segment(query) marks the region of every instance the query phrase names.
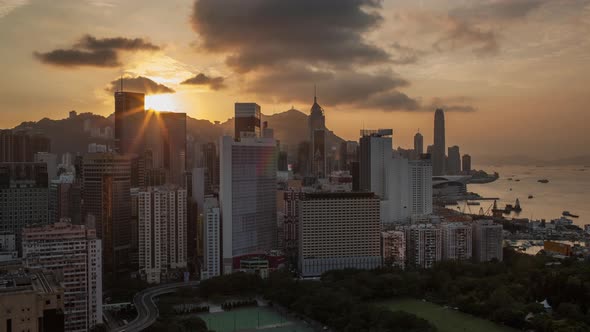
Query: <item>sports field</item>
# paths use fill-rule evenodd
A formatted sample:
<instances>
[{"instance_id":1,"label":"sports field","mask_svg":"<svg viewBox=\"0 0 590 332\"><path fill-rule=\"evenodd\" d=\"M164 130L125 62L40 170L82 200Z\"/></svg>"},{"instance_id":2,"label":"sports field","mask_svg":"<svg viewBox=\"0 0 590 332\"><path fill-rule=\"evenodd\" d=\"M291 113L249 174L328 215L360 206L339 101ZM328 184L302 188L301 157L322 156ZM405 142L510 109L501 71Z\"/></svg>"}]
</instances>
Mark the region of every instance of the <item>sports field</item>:
<instances>
[{"instance_id":1,"label":"sports field","mask_svg":"<svg viewBox=\"0 0 590 332\"><path fill-rule=\"evenodd\" d=\"M271 309L264 307L252 307L216 313L198 314L205 322L208 328L217 332L243 332L254 331L277 332L312 332L311 328L306 326L301 322L295 322Z\"/></svg>"},{"instance_id":2,"label":"sports field","mask_svg":"<svg viewBox=\"0 0 590 332\"><path fill-rule=\"evenodd\" d=\"M446 308L436 304L415 299L398 299L390 301L378 303L392 310L399 310L414 314L417 316L427 320L436 327L441 332L469 332L473 331L484 332L517 332L517 330L507 327L457 311L450 308Z\"/></svg>"}]
</instances>

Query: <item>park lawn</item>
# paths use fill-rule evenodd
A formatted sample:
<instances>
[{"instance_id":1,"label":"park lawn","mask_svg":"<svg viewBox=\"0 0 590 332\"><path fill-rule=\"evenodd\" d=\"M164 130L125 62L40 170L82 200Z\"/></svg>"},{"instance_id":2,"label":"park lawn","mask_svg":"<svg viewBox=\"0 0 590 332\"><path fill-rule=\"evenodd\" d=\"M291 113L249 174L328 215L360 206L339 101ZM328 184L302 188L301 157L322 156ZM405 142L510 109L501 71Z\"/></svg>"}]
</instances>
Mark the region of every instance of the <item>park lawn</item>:
<instances>
[{"instance_id":1,"label":"park lawn","mask_svg":"<svg viewBox=\"0 0 590 332\"><path fill-rule=\"evenodd\" d=\"M304 326L300 323L292 321L270 308L264 307L246 307L244 308L236 309L229 311L214 313L208 313L198 314L199 317L204 320L208 328L217 332L229 332L246 330L250 331L264 327L261 331L270 332L312 332L312 328Z\"/></svg>"},{"instance_id":2,"label":"park lawn","mask_svg":"<svg viewBox=\"0 0 590 332\"><path fill-rule=\"evenodd\" d=\"M515 332L519 330L497 324L493 322L483 319L432 303L414 299L409 298L405 299L398 299L377 303L391 310L398 310L408 312L427 320L437 328L441 332L469 332L473 331L482 332Z\"/></svg>"}]
</instances>

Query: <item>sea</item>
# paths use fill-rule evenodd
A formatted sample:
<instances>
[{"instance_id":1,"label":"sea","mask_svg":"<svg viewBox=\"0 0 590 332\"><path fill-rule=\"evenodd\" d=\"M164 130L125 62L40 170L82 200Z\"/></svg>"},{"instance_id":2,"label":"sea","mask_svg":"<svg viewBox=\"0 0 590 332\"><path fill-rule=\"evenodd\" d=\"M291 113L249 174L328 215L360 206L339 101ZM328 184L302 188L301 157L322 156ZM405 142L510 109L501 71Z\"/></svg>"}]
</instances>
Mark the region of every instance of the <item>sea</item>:
<instances>
[{"instance_id":1,"label":"sea","mask_svg":"<svg viewBox=\"0 0 590 332\"><path fill-rule=\"evenodd\" d=\"M571 218L575 224L581 227L585 224L590 224L590 166L512 166L490 165L477 165L476 169L481 169L489 173L498 172L500 176L496 181L485 184L468 184L467 191L477 193L483 197L498 197L498 208L504 208L506 204L514 204L518 197L522 210L519 214L514 212L504 216L516 218L543 219L548 221L561 217L564 210L580 217L578 218ZM470 206L461 201L457 206L447 206L463 211L474 213L478 213L481 207L484 212L491 212L492 201L480 201L481 206ZM549 183L538 183L539 179L548 179ZM529 199L529 194L534 197Z\"/></svg>"}]
</instances>

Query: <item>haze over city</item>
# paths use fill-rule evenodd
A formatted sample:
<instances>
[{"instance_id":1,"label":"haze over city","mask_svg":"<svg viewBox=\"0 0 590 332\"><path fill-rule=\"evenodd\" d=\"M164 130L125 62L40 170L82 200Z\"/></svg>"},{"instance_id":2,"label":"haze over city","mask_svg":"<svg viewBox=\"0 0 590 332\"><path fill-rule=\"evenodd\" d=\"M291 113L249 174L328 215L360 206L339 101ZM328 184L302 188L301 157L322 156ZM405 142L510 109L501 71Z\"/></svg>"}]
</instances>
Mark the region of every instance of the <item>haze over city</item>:
<instances>
[{"instance_id":1,"label":"haze over city","mask_svg":"<svg viewBox=\"0 0 590 332\"><path fill-rule=\"evenodd\" d=\"M11 128L24 121L37 121L45 117L58 119L66 117L67 111L90 112L107 116L113 112L113 94L122 75L126 89L147 93L146 107L183 112L194 118L224 121L233 116L233 102L254 100L261 105L264 114L283 112L293 107L308 114L313 97L313 86L317 85L319 99L326 112L327 127L345 139L357 139L359 126L394 128L394 146L411 147L414 133L420 128L426 142L432 142L432 113L437 106L446 110L448 145L460 144L463 151L476 155L526 155L540 159L555 159L583 155L590 138L584 119L588 112L590 75L589 56L590 2L561 0L419 1L336 0L328 1L241 1L237 0L167 1L11 1L0 2L0 41L2 48L0 91L0 128Z\"/></svg>"}]
</instances>

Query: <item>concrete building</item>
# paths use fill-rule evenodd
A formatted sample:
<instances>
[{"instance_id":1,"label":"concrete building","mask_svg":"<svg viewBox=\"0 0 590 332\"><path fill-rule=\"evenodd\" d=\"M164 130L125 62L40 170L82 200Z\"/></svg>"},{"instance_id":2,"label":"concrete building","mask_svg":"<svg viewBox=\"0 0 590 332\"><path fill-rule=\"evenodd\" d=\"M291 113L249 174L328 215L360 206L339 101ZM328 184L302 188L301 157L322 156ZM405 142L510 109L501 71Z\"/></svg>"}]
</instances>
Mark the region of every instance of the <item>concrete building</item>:
<instances>
[{"instance_id":1,"label":"concrete building","mask_svg":"<svg viewBox=\"0 0 590 332\"><path fill-rule=\"evenodd\" d=\"M57 155L52 153L46 152L38 152L34 154L34 162L41 163L46 163L47 165L48 178L49 180L50 181L57 178Z\"/></svg>"},{"instance_id":2,"label":"concrete building","mask_svg":"<svg viewBox=\"0 0 590 332\"><path fill-rule=\"evenodd\" d=\"M261 108L258 104L254 103L235 103L234 107L235 110L234 137L237 142L243 135L248 136L261 137Z\"/></svg>"},{"instance_id":3,"label":"concrete building","mask_svg":"<svg viewBox=\"0 0 590 332\"><path fill-rule=\"evenodd\" d=\"M51 142L49 138L41 134L30 134L23 130L0 130L0 162L34 162L34 154L38 152L50 152Z\"/></svg>"},{"instance_id":4,"label":"concrete building","mask_svg":"<svg viewBox=\"0 0 590 332\"><path fill-rule=\"evenodd\" d=\"M110 153L96 153L83 156L83 203L82 216L85 220L91 214L95 219L97 236L102 240L104 273L110 273L121 272L128 269L132 235L131 213L130 176L131 163L128 157Z\"/></svg>"},{"instance_id":5,"label":"concrete building","mask_svg":"<svg viewBox=\"0 0 590 332\"><path fill-rule=\"evenodd\" d=\"M186 113L168 112L155 112L156 123L159 124L161 150L162 160L162 164L156 166L167 170L167 182L179 186L184 186L184 175L186 171Z\"/></svg>"},{"instance_id":6,"label":"concrete building","mask_svg":"<svg viewBox=\"0 0 590 332\"><path fill-rule=\"evenodd\" d=\"M472 226L467 224L458 222L449 222L441 224L442 236L442 254L444 260L469 260L472 256Z\"/></svg>"},{"instance_id":7,"label":"concrete building","mask_svg":"<svg viewBox=\"0 0 590 332\"><path fill-rule=\"evenodd\" d=\"M201 279L203 280L221 275L221 213L217 198L211 197L207 197L204 202L203 217L203 242L204 248L203 263L201 271Z\"/></svg>"},{"instance_id":8,"label":"concrete building","mask_svg":"<svg viewBox=\"0 0 590 332\"><path fill-rule=\"evenodd\" d=\"M349 268L372 269L381 266L379 198L372 193L306 193L305 197L299 202L299 266L300 274L304 277L316 277L329 270Z\"/></svg>"},{"instance_id":9,"label":"concrete building","mask_svg":"<svg viewBox=\"0 0 590 332\"><path fill-rule=\"evenodd\" d=\"M428 215L433 212L432 162L428 159L422 159L418 160L413 160L409 161L409 189L410 203L409 210L411 216L419 216Z\"/></svg>"},{"instance_id":10,"label":"concrete building","mask_svg":"<svg viewBox=\"0 0 590 332\"><path fill-rule=\"evenodd\" d=\"M383 265L391 267L405 268L406 254L406 250L405 233L402 231L387 231L381 233L382 249Z\"/></svg>"},{"instance_id":11,"label":"concrete building","mask_svg":"<svg viewBox=\"0 0 590 332\"><path fill-rule=\"evenodd\" d=\"M123 90L123 86L121 86L120 91L114 92L115 104L115 128L114 132L116 151L121 154L140 154L143 150L145 146L145 136L142 130L144 130L145 112L145 95L142 93L127 92Z\"/></svg>"},{"instance_id":12,"label":"concrete building","mask_svg":"<svg viewBox=\"0 0 590 332\"><path fill-rule=\"evenodd\" d=\"M340 165L340 170L347 171L352 171L352 163L358 161L359 144L355 141L343 141L340 146L340 153L339 157Z\"/></svg>"},{"instance_id":13,"label":"concrete building","mask_svg":"<svg viewBox=\"0 0 590 332\"><path fill-rule=\"evenodd\" d=\"M456 146L448 147L447 172L445 172L449 175L456 175L461 173L461 157L459 147L455 145Z\"/></svg>"},{"instance_id":14,"label":"concrete building","mask_svg":"<svg viewBox=\"0 0 590 332\"><path fill-rule=\"evenodd\" d=\"M465 154L462 158L462 170L465 174L469 174L471 171L471 157L469 154Z\"/></svg>"},{"instance_id":15,"label":"concrete building","mask_svg":"<svg viewBox=\"0 0 590 332\"><path fill-rule=\"evenodd\" d=\"M0 232L0 262L6 262L16 260L18 259L18 253L16 245L16 237L14 233L6 232Z\"/></svg>"},{"instance_id":16,"label":"concrete building","mask_svg":"<svg viewBox=\"0 0 590 332\"><path fill-rule=\"evenodd\" d=\"M446 154L445 131L445 122L444 113L443 109L436 109L435 113L434 126L434 143L432 151L433 175L437 176L446 175Z\"/></svg>"},{"instance_id":17,"label":"concrete building","mask_svg":"<svg viewBox=\"0 0 590 332\"><path fill-rule=\"evenodd\" d=\"M478 220L473 222L473 256L476 262L484 262L496 259L499 261L503 261L503 228L501 224L497 224L490 220Z\"/></svg>"},{"instance_id":18,"label":"concrete building","mask_svg":"<svg viewBox=\"0 0 590 332\"><path fill-rule=\"evenodd\" d=\"M149 283L159 283L166 278L169 270L187 268L187 211L186 207L187 201L187 190L173 187L149 187L138 192L138 214L139 269L142 276Z\"/></svg>"},{"instance_id":19,"label":"concrete building","mask_svg":"<svg viewBox=\"0 0 590 332\"><path fill-rule=\"evenodd\" d=\"M49 186L49 222L57 222L62 218L70 218L73 224L81 224L82 222L81 210L82 200L81 194L82 190L80 183L75 178L73 174L63 174L57 179L51 180Z\"/></svg>"},{"instance_id":20,"label":"concrete building","mask_svg":"<svg viewBox=\"0 0 590 332\"><path fill-rule=\"evenodd\" d=\"M296 259L298 255L299 241L298 243L299 233L299 205L301 200L305 197L305 193L299 188L289 188L281 192L282 195L278 209L280 212L283 219L281 224L282 228L279 233L282 238L282 245L281 249L284 250L285 254L292 259Z\"/></svg>"},{"instance_id":21,"label":"concrete building","mask_svg":"<svg viewBox=\"0 0 590 332\"><path fill-rule=\"evenodd\" d=\"M221 164L220 201L222 220L223 258L223 273L231 273L234 257L255 253L265 253L277 247L276 228L277 219L276 198L277 183L276 143L274 139L268 139L242 136L241 140L237 143L231 136L222 136L220 140L220 158Z\"/></svg>"},{"instance_id":22,"label":"concrete building","mask_svg":"<svg viewBox=\"0 0 590 332\"><path fill-rule=\"evenodd\" d=\"M64 291L57 281L54 274L49 271L23 269L21 265L1 265L0 270L0 332L33 331L64 331Z\"/></svg>"},{"instance_id":23,"label":"concrete building","mask_svg":"<svg viewBox=\"0 0 590 332\"><path fill-rule=\"evenodd\" d=\"M328 174L327 159L327 150L325 118L324 109L317 103L317 96L314 95L314 102L310 110L310 114L308 119L309 137L310 146L309 147L309 156L308 160L311 164L310 167L311 175L317 178L323 178Z\"/></svg>"},{"instance_id":24,"label":"concrete building","mask_svg":"<svg viewBox=\"0 0 590 332\"><path fill-rule=\"evenodd\" d=\"M26 267L51 270L59 275L64 287L64 297L65 331L87 331L96 325L102 323L102 288L101 241L96 238L96 231L81 225L73 225L65 218L63 221L50 225L27 228L23 230L23 262Z\"/></svg>"},{"instance_id":25,"label":"concrete building","mask_svg":"<svg viewBox=\"0 0 590 332\"><path fill-rule=\"evenodd\" d=\"M407 255L408 266L427 268L431 268L434 264L442 259L442 252L441 229L431 224L415 224L405 228Z\"/></svg>"},{"instance_id":26,"label":"concrete building","mask_svg":"<svg viewBox=\"0 0 590 332\"><path fill-rule=\"evenodd\" d=\"M423 135L418 132L418 133L415 134L414 139L414 151L417 157L424 153L424 146L423 139Z\"/></svg>"},{"instance_id":27,"label":"concrete building","mask_svg":"<svg viewBox=\"0 0 590 332\"><path fill-rule=\"evenodd\" d=\"M391 222L392 217L389 202L391 198L392 145L392 129L380 129L378 130L362 130L361 134L359 152L359 182L360 190L366 192L372 192L380 198L381 202L381 207L380 216L383 223Z\"/></svg>"},{"instance_id":28,"label":"concrete building","mask_svg":"<svg viewBox=\"0 0 590 332\"><path fill-rule=\"evenodd\" d=\"M44 163L22 162L9 162L7 163L0 163L0 232L9 232L16 235L16 247L19 252L21 248L21 239L22 229L28 225L48 222L48 184L47 165Z\"/></svg>"}]
</instances>

